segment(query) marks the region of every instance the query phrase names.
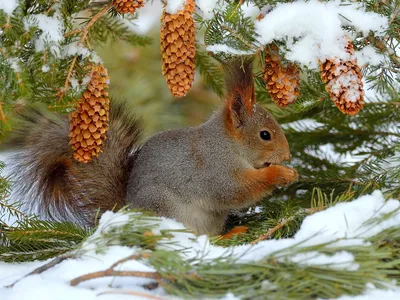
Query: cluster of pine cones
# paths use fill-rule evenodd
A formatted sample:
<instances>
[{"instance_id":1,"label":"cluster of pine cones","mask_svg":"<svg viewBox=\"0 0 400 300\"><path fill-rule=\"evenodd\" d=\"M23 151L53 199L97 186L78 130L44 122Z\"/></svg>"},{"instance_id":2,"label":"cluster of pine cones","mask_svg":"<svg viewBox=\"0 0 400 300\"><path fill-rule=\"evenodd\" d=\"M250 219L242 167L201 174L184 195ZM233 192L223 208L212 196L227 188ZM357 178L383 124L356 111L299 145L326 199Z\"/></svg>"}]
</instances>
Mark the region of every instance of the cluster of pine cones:
<instances>
[{"instance_id":1,"label":"cluster of pine cones","mask_svg":"<svg viewBox=\"0 0 400 300\"><path fill-rule=\"evenodd\" d=\"M193 83L195 72L195 26L193 16L195 9L195 0L186 0L183 8L174 14L169 13L164 9L161 21L160 39L162 58L162 73L172 94L176 97L182 97L187 94ZM108 131L109 115L108 79L107 70L101 65L93 65L90 74L90 80L86 90L77 102L76 109L70 115L70 143L74 153L74 158L78 161L86 163L90 161L100 153ZM363 101L363 88L361 71L354 56L354 49L349 39L345 50L349 55L350 59L346 60L335 58L327 59L320 63L321 77L332 100L343 114L355 115L361 108ZM280 58L277 46L273 44L266 46L263 73L263 77L268 91L271 97L278 106L284 107L295 102L299 95L300 79L300 69L293 63L286 62ZM144 0L112 0L114 8L121 14L133 14L136 10L144 5ZM258 19L264 18L261 14Z\"/></svg>"}]
</instances>

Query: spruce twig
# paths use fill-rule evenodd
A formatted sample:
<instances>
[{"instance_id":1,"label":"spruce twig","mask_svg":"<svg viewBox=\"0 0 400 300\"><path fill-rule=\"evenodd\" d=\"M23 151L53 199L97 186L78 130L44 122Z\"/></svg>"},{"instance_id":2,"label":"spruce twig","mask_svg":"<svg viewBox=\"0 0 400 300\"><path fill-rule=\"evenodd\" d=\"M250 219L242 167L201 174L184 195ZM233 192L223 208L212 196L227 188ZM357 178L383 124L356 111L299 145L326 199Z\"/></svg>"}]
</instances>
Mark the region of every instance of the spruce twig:
<instances>
[{"instance_id":1,"label":"spruce twig","mask_svg":"<svg viewBox=\"0 0 400 300\"><path fill-rule=\"evenodd\" d=\"M137 254L129 256L123 259L119 260L113 264L107 269L103 271L94 272L80 276L70 281L70 283L73 287L77 285L84 281L104 277L139 277L155 279L155 280L160 281L163 277L157 272L153 272L131 271L116 271L115 269L118 265L127 261L132 260L143 258L148 258L152 255L148 253L143 253L141 254Z\"/></svg>"}]
</instances>

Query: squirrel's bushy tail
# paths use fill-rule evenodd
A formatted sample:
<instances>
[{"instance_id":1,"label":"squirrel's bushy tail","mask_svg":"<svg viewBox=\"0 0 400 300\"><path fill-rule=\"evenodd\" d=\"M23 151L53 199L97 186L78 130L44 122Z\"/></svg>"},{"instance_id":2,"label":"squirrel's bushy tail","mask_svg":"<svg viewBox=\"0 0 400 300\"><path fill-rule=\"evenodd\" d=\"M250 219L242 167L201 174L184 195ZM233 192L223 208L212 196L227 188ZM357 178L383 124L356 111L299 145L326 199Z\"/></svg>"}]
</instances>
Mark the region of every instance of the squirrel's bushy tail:
<instances>
[{"instance_id":1,"label":"squirrel's bushy tail","mask_svg":"<svg viewBox=\"0 0 400 300\"><path fill-rule=\"evenodd\" d=\"M12 170L13 192L16 199L23 199L25 205L30 211L55 220L68 220L89 226L94 224L97 212L119 208L125 205L127 183L137 149L135 149L142 130L141 124L125 105L121 103L112 103L110 111L110 124L103 150L98 157L86 164L77 162L73 158L73 153L69 143L69 126L68 117L46 112L33 108L28 108L21 115L21 124L16 130L12 143L20 149L12 160Z\"/></svg>"}]
</instances>

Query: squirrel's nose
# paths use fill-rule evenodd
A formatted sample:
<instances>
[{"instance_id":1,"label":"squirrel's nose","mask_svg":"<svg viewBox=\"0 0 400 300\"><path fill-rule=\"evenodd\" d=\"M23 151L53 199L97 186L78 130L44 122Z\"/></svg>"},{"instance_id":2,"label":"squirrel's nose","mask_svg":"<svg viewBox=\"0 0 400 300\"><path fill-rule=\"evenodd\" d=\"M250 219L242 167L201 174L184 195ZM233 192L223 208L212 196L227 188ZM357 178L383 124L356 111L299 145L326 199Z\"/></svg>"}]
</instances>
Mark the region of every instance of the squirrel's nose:
<instances>
[{"instance_id":1,"label":"squirrel's nose","mask_svg":"<svg viewBox=\"0 0 400 300\"><path fill-rule=\"evenodd\" d=\"M282 161L290 161L290 157L291 157L290 151L284 151L282 154L281 159L282 157Z\"/></svg>"}]
</instances>

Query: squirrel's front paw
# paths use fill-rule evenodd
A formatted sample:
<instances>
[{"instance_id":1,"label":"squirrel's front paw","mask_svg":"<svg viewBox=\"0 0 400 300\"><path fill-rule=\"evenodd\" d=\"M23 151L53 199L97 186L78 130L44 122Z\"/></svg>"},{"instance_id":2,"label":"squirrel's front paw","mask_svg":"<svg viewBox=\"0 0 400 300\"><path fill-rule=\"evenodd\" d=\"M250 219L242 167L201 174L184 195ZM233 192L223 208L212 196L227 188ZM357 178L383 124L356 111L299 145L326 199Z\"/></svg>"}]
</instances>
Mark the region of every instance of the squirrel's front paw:
<instances>
[{"instance_id":1,"label":"squirrel's front paw","mask_svg":"<svg viewBox=\"0 0 400 300\"><path fill-rule=\"evenodd\" d=\"M298 179L298 175L297 171L293 168L277 165L273 165L268 167L267 167L269 180L267 180L274 184L281 186L285 186L291 183L296 181Z\"/></svg>"}]
</instances>

